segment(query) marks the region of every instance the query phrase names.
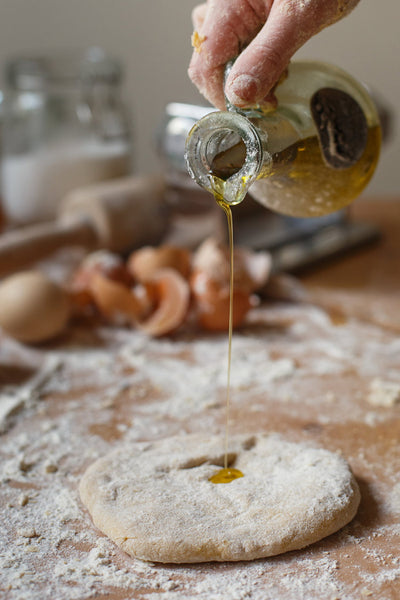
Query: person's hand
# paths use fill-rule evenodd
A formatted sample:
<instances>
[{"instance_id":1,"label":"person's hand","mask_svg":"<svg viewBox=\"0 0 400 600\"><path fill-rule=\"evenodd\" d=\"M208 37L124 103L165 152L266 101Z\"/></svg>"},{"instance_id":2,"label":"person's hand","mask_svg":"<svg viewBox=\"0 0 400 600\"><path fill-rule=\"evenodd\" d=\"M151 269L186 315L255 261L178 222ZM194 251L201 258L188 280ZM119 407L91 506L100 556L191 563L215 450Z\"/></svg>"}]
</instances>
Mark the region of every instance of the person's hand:
<instances>
[{"instance_id":1,"label":"person's hand","mask_svg":"<svg viewBox=\"0 0 400 600\"><path fill-rule=\"evenodd\" d=\"M217 108L224 109L225 103L223 85L224 67L229 60L239 55L227 79L225 92L229 101L240 107L268 101L268 95L289 63L291 57L305 42L322 29L344 17L355 7L359 0L209 0L195 8L192 16L195 29L192 39L194 50L189 69L190 78L204 96Z\"/></svg>"}]
</instances>

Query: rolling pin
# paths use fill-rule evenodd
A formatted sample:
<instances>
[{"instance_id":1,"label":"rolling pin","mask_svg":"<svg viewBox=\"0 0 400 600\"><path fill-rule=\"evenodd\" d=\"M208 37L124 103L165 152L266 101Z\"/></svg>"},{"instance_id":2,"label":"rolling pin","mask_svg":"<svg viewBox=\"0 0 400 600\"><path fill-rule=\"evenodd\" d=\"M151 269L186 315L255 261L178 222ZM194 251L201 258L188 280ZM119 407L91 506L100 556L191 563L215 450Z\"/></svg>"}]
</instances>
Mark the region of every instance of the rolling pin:
<instances>
[{"instance_id":1,"label":"rolling pin","mask_svg":"<svg viewBox=\"0 0 400 600\"><path fill-rule=\"evenodd\" d=\"M91 250L102 248L119 253L124 253L143 244L157 244L167 229L168 218L164 197L165 185L161 177L153 176L130 177L96 184L72 191L66 196L61 204L59 215L55 222L33 225L3 234L0 238L0 276L14 272L33 262L50 255L54 251L64 247L80 246Z\"/></svg>"}]
</instances>

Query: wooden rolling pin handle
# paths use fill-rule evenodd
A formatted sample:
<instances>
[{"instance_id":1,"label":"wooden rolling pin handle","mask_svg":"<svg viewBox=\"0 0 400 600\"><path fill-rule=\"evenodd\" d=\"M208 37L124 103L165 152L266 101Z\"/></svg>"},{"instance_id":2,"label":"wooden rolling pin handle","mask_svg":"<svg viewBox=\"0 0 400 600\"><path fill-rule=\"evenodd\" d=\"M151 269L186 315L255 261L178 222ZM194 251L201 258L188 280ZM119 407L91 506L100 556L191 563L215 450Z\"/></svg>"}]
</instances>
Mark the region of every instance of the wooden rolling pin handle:
<instances>
[{"instance_id":1,"label":"wooden rolling pin handle","mask_svg":"<svg viewBox=\"0 0 400 600\"><path fill-rule=\"evenodd\" d=\"M14 272L37 260L44 258L60 248L78 246L91 250L97 248L104 248L116 253L126 253L134 247L145 244L158 243L168 228L169 215L164 202L165 187L164 178L151 175L139 177L135 176L103 182L72 191L64 198L57 220L53 223L36 225L5 234L0 237L0 276Z\"/></svg>"},{"instance_id":2,"label":"wooden rolling pin handle","mask_svg":"<svg viewBox=\"0 0 400 600\"><path fill-rule=\"evenodd\" d=\"M66 247L77 246L89 249L97 247L98 239L95 231L89 220L77 219L77 221L48 223L31 226L25 230L21 229L0 236L0 277L10 274L30 264L47 256L56 250Z\"/></svg>"}]
</instances>

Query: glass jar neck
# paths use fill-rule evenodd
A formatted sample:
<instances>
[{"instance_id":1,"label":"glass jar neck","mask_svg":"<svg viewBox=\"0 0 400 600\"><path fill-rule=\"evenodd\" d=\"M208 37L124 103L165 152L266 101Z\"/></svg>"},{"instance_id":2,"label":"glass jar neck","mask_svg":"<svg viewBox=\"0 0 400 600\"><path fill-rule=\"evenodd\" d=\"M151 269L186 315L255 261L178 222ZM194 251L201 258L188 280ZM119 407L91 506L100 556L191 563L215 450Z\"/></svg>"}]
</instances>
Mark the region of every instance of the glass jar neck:
<instances>
[{"instance_id":1,"label":"glass jar neck","mask_svg":"<svg viewBox=\"0 0 400 600\"><path fill-rule=\"evenodd\" d=\"M231 205L237 204L243 200L249 188L256 179L265 161L268 157L265 152L265 141L262 137L262 133L244 116L235 112L214 112L205 116L193 126L187 138L185 156L187 167L190 174L200 186L214 194L219 199Z\"/></svg>"}]
</instances>

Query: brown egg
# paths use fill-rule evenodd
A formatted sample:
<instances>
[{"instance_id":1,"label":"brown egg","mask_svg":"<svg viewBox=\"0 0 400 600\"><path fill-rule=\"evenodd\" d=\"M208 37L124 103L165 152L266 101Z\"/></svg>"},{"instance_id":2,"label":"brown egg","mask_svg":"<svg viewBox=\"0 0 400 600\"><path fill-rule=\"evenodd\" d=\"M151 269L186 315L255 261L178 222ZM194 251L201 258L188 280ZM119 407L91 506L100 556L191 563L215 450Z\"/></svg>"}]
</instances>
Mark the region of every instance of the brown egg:
<instances>
[{"instance_id":1,"label":"brown egg","mask_svg":"<svg viewBox=\"0 0 400 600\"><path fill-rule=\"evenodd\" d=\"M175 270L185 278L189 277L191 257L189 251L181 247L166 245L162 245L158 247L147 246L133 252L128 259L127 264L127 268L137 281L142 282L151 280L158 270L166 268L171 268Z\"/></svg>"},{"instance_id":2,"label":"brown egg","mask_svg":"<svg viewBox=\"0 0 400 600\"><path fill-rule=\"evenodd\" d=\"M38 271L27 271L12 275L0 283L0 325L6 333L22 342L29 343L37 343L51 339L61 332L66 326L70 313L70 304L68 295L65 290Z\"/></svg>"}]
</instances>

